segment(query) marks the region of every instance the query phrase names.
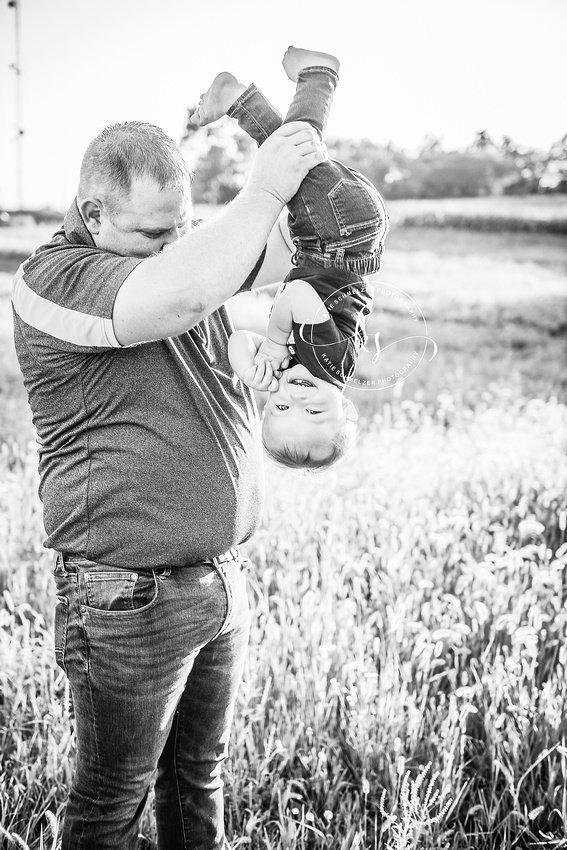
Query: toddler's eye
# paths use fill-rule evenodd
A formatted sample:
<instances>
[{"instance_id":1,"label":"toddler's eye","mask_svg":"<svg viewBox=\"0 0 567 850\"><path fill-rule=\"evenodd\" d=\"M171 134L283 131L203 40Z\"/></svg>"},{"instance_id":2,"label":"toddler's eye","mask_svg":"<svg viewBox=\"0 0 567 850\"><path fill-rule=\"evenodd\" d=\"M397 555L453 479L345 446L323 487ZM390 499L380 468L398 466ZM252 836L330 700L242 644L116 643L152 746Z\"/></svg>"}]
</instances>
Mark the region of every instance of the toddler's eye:
<instances>
[{"instance_id":1,"label":"toddler's eye","mask_svg":"<svg viewBox=\"0 0 567 850\"><path fill-rule=\"evenodd\" d=\"M277 409L282 410L287 410L288 408L288 406L283 404L276 404Z\"/></svg>"},{"instance_id":2,"label":"toddler's eye","mask_svg":"<svg viewBox=\"0 0 567 850\"><path fill-rule=\"evenodd\" d=\"M307 410L305 411L312 415L320 413L320 411L313 410L309 409L305 409Z\"/></svg>"}]
</instances>

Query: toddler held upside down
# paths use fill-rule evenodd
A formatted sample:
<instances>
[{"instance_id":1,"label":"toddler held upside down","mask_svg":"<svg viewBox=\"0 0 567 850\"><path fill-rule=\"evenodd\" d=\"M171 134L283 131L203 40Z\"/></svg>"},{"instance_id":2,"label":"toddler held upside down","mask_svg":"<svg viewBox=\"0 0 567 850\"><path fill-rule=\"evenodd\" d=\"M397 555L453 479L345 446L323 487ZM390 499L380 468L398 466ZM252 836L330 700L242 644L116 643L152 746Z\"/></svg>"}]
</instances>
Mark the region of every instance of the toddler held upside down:
<instances>
[{"instance_id":1,"label":"toddler held upside down","mask_svg":"<svg viewBox=\"0 0 567 850\"><path fill-rule=\"evenodd\" d=\"M311 170L288 205L288 225L295 249L290 270L277 293L270 316L266 337L241 329L232 334L229 341L229 360L239 378L253 389L270 391L263 414L262 437L267 454L280 464L294 468L316 469L330 466L345 454L356 428L357 414L353 404L342 393L356 366L359 353L367 338L365 322L372 309L372 298L365 277L378 271L389 222L382 198L374 186L358 172L337 161L327 160ZM329 54L289 47L282 62L289 78L296 83L296 94L284 120L254 84L246 87L227 71L217 75L190 120L201 127L225 115L235 118L241 127L260 145L283 123L306 120L323 138L338 77L339 60Z\"/></svg>"}]
</instances>

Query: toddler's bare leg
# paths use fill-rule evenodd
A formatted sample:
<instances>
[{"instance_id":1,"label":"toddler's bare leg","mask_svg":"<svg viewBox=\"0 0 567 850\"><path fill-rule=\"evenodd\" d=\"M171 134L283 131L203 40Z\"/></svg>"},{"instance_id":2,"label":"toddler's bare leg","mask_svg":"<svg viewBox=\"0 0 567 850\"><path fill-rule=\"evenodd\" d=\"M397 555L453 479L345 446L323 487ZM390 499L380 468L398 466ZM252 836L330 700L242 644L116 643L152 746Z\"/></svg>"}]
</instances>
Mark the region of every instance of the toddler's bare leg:
<instances>
[{"instance_id":1,"label":"toddler's bare leg","mask_svg":"<svg viewBox=\"0 0 567 850\"><path fill-rule=\"evenodd\" d=\"M198 107L190 118L191 123L201 127L213 122L222 117L238 97L246 90L246 86L241 83L230 72L221 72L214 79L209 89L201 97Z\"/></svg>"},{"instance_id":2,"label":"toddler's bare leg","mask_svg":"<svg viewBox=\"0 0 567 850\"><path fill-rule=\"evenodd\" d=\"M340 65L339 59L330 54L289 46L285 54L282 63L288 76L293 82L297 82L299 72L308 67L319 66L328 67L338 74Z\"/></svg>"}]
</instances>

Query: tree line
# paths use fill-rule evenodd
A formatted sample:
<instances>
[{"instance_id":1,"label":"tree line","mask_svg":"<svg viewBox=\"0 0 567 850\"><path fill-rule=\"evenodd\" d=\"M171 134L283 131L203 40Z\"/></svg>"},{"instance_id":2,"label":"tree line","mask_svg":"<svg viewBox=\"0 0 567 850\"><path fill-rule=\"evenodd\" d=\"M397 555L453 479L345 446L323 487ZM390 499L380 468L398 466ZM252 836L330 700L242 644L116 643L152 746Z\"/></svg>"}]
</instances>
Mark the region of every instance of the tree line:
<instances>
[{"instance_id":1,"label":"tree line","mask_svg":"<svg viewBox=\"0 0 567 850\"><path fill-rule=\"evenodd\" d=\"M517 143L507 136L497 143L487 131L479 131L467 147L457 150L446 150L439 139L431 136L425 138L418 150L411 153L392 144L382 145L368 139L330 138L326 142L330 155L363 173L380 191L386 199L423 199L472 197L500 195L567 194L567 134L544 151ZM181 143L182 150L194 173L192 191L195 203L222 205L232 200L244 185L257 145L228 118L208 127L199 129L189 122L190 108ZM0 206L0 227L10 225L18 215L27 215L38 223L60 221L62 212L54 209L3 211Z\"/></svg>"},{"instance_id":2,"label":"tree line","mask_svg":"<svg viewBox=\"0 0 567 850\"><path fill-rule=\"evenodd\" d=\"M416 152L409 152L392 144L382 145L368 139L332 138L326 140L329 155L360 171L377 186L385 198L401 199L467 197L553 193L567 193L567 134L547 150L540 150L517 143L507 136L497 142L484 130L478 132L467 147L457 150L446 150L439 139L428 136ZM223 204L233 199L244 184L256 147L255 143L232 122L226 120L201 130L188 122L182 141L182 148L194 171L193 196L197 203Z\"/></svg>"}]
</instances>

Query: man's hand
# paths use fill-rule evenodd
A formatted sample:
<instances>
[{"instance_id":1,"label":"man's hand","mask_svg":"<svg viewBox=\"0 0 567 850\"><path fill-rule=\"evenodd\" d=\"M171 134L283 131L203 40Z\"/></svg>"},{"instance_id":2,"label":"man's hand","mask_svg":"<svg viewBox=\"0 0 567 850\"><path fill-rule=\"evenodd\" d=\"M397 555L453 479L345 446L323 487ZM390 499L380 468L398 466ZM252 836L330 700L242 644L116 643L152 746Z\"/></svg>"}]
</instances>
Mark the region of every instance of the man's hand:
<instances>
[{"instance_id":1,"label":"man's hand","mask_svg":"<svg viewBox=\"0 0 567 850\"><path fill-rule=\"evenodd\" d=\"M154 255L150 253L127 276L117 294L112 315L114 331L119 344L127 345L161 339L183 333L214 311L238 290L252 269L266 243L284 203L294 195L307 172L326 158L323 147L308 123L293 122L278 129L260 148L247 183L235 200L201 227L177 240L170 250Z\"/></svg>"},{"instance_id":2,"label":"man's hand","mask_svg":"<svg viewBox=\"0 0 567 850\"><path fill-rule=\"evenodd\" d=\"M311 169L328 158L325 148L314 129L307 122L291 122L280 127L263 143L258 152L244 191L249 190L266 192L282 204L287 203L296 193L303 179Z\"/></svg>"},{"instance_id":3,"label":"man's hand","mask_svg":"<svg viewBox=\"0 0 567 850\"><path fill-rule=\"evenodd\" d=\"M261 357L257 363L244 369L242 373L242 381L249 387L256 390L274 392L278 387L278 380L274 373L270 362Z\"/></svg>"},{"instance_id":4,"label":"man's hand","mask_svg":"<svg viewBox=\"0 0 567 850\"><path fill-rule=\"evenodd\" d=\"M286 368L289 364L289 352L286 345L281 345L266 338L260 346L254 359L255 365L263 361L269 363L274 372L278 372Z\"/></svg>"}]
</instances>

